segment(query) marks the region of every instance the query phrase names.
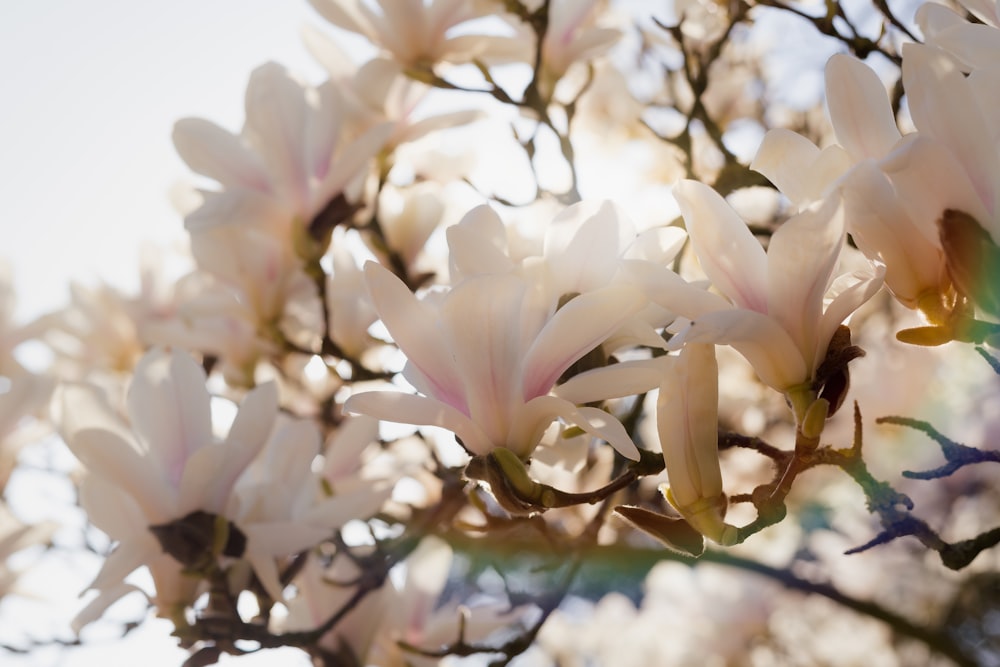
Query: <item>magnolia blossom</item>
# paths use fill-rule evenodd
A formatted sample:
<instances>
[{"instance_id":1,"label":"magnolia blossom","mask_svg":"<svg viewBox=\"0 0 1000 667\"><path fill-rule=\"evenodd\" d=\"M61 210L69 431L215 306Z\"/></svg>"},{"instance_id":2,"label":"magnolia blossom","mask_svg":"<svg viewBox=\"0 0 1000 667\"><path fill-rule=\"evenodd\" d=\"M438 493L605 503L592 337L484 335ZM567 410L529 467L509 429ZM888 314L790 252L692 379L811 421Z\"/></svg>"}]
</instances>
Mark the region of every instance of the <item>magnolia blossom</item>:
<instances>
[{"instance_id":1,"label":"magnolia blossom","mask_svg":"<svg viewBox=\"0 0 1000 667\"><path fill-rule=\"evenodd\" d=\"M932 2L925 3L918 8L915 18L924 36L926 44L942 49L956 58L964 71L994 66L1000 57L1000 17L996 4L987 0L973 0L960 3L972 14L983 20L986 24L968 22L966 18L947 6Z\"/></svg>"},{"instance_id":2,"label":"magnolia blossom","mask_svg":"<svg viewBox=\"0 0 1000 667\"><path fill-rule=\"evenodd\" d=\"M388 124L392 129L384 147L384 152L388 153L401 144L414 141L435 130L467 124L483 116L481 110L465 109L440 113L429 113L425 102L429 97L431 87L406 75L403 64L387 58L377 57L358 67L347 53L332 40L316 30L308 30L305 34L306 47L329 73L338 90L346 133L352 137L381 124Z\"/></svg>"},{"instance_id":3,"label":"magnolia blossom","mask_svg":"<svg viewBox=\"0 0 1000 667\"><path fill-rule=\"evenodd\" d=\"M713 541L731 545L736 539L735 529L723 522L727 503L723 490L718 453L718 367L713 344L689 343L683 348L677 361L666 375L657 399L657 427L670 487L662 489L666 498L695 529Z\"/></svg>"},{"instance_id":4,"label":"magnolia blossom","mask_svg":"<svg viewBox=\"0 0 1000 667\"><path fill-rule=\"evenodd\" d=\"M433 293L420 300L396 276L376 263L367 263L365 273L372 300L384 325L408 359L404 375L421 395L379 391L350 396L344 409L394 422L442 426L456 434L469 452L480 455L501 446L527 459L551 421L559 417L608 442L626 457L637 458L639 454L620 423L601 409L573 405L634 393L634 375L614 381L614 366L579 375L563 386L575 402L549 394L568 366L595 347L646 304L638 288L623 285L607 287L577 296L558 309L537 294L532 285L514 274L475 276L462 281L444 294ZM605 383L594 375L604 370L612 372Z\"/></svg>"},{"instance_id":5,"label":"magnolia blossom","mask_svg":"<svg viewBox=\"0 0 1000 667\"><path fill-rule=\"evenodd\" d=\"M474 208L457 224L447 229L450 270L453 282L459 278L479 275L514 273L532 282L553 309L565 298L601 289L609 285L630 283L631 279L624 267L633 260L661 266L671 262L683 246L687 236L679 227L660 227L638 234L619 208L610 202L584 201L568 207L542 227L541 239L516 239L514 230L507 227L493 209L485 205ZM606 341L605 348L612 352L618 345L635 344L662 347L662 340L653 328L668 325L673 316L653 304L648 304Z\"/></svg>"},{"instance_id":6,"label":"magnolia blossom","mask_svg":"<svg viewBox=\"0 0 1000 667\"><path fill-rule=\"evenodd\" d=\"M838 326L881 287L883 268L833 279L845 237L844 221L839 201L831 197L819 208L802 211L785 222L771 237L767 253L728 203L710 187L695 181L681 181L673 187L695 250L704 272L725 298L689 285L667 269L648 273L647 288L652 299L693 322L670 342L675 346L700 342L731 345L749 360L762 381L781 392L792 393L808 388Z\"/></svg>"},{"instance_id":7,"label":"magnolia blossom","mask_svg":"<svg viewBox=\"0 0 1000 667\"><path fill-rule=\"evenodd\" d=\"M120 586L126 576L141 565L151 566L161 612L169 613L169 603L188 601L185 592L193 593L194 582L183 583L179 564L166 555L148 527L165 524L199 510L223 517L238 478L265 444L277 413L277 390L271 383L249 392L224 441L214 437L205 373L193 358L182 352L154 349L140 360L126 398L130 422L126 424L93 388L75 385L64 387L61 396L62 428L67 443L89 472L81 492L81 502L92 521L118 543L90 587L103 592L82 615L89 619L128 590Z\"/></svg>"},{"instance_id":8,"label":"magnolia blossom","mask_svg":"<svg viewBox=\"0 0 1000 667\"><path fill-rule=\"evenodd\" d=\"M599 8L604 5L594 0L553 0L549 6L547 27L542 45L540 84L543 96L551 95L556 83L575 63L589 61L605 52L620 39L623 33L618 28L597 26Z\"/></svg>"},{"instance_id":9,"label":"magnolia blossom","mask_svg":"<svg viewBox=\"0 0 1000 667\"><path fill-rule=\"evenodd\" d=\"M325 18L339 28L362 35L390 55L402 65L409 68L429 67L439 62L459 63L474 60L506 59L525 50L525 45L515 39L498 35L476 34L453 34L454 28L475 19L491 15L503 9L500 4L489 0L377 0L375 9L362 0L309 0L313 7Z\"/></svg>"},{"instance_id":10,"label":"magnolia blossom","mask_svg":"<svg viewBox=\"0 0 1000 667\"><path fill-rule=\"evenodd\" d=\"M210 227L229 224L256 225L281 241L287 250L310 256L324 248L314 248L307 227L339 194L355 197L349 188L360 183L370 160L385 142L390 128L379 124L346 145L341 141L342 105L336 85L330 81L316 88L304 86L291 77L284 68L271 62L254 70L246 91L246 120L242 133L236 136L207 120L193 118L177 121L173 137L177 152L194 171L221 184L220 191L202 191L203 204L187 216L186 226L193 234Z\"/></svg>"},{"instance_id":11,"label":"magnolia blossom","mask_svg":"<svg viewBox=\"0 0 1000 667\"><path fill-rule=\"evenodd\" d=\"M312 467L321 450L320 433L313 422L306 420L279 419L268 442L240 478L234 489L227 514L247 537L245 559L250 563L265 589L274 600L283 599L278 563L280 558L294 555L320 542L349 520L367 518L376 512L392 491L386 484L359 483L348 492L342 492L326 497L322 490L321 477L313 472Z\"/></svg>"},{"instance_id":12,"label":"magnolia blossom","mask_svg":"<svg viewBox=\"0 0 1000 667\"><path fill-rule=\"evenodd\" d=\"M946 209L962 211L976 219L997 245L1000 241L1000 154L995 148L1000 135L1000 124L993 113L998 103L997 83L1000 79L1000 67L995 65L964 75L952 58L940 50L917 44L906 44L903 49L903 81L917 135L898 151L891 163L885 166L911 216L930 225L935 224Z\"/></svg>"}]
</instances>

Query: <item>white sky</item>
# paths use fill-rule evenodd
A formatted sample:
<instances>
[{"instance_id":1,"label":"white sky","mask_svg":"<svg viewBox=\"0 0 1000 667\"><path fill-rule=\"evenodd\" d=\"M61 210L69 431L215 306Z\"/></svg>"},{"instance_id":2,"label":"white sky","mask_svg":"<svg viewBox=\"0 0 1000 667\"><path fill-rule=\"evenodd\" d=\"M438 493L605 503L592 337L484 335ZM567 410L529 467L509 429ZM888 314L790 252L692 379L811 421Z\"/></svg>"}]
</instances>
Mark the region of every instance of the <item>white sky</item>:
<instances>
[{"instance_id":1,"label":"white sky","mask_svg":"<svg viewBox=\"0 0 1000 667\"><path fill-rule=\"evenodd\" d=\"M137 2L133 0L3 0L0 4L0 229L3 235L0 256L13 262L22 317L61 306L67 299L66 285L71 278L93 282L99 277L126 286L135 284L138 266L137 249L143 239L160 243L182 237L182 220L168 204L169 188L189 173L173 151L170 135L174 120L191 115L207 117L235 131L242 123L244 86L253 67L273 59L309 76L318 72L298 38L304 24L323 24L304 0L173 0L169 2Z\"/></svg>"}]
</instances>

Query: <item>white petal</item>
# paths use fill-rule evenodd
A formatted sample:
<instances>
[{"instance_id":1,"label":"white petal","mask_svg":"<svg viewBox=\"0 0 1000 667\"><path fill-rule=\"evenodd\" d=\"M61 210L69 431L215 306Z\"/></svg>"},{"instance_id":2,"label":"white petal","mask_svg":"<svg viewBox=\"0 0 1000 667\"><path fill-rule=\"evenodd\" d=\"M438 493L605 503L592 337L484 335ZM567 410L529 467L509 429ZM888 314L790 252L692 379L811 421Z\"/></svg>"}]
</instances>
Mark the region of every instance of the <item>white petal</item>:
<instances>
[{"instance_id":1,"label":"white petal","mask_svg":"<svg viewBox=\"0 0 1000 667\"><path fill-rule=\"evenodd\" d=\"M502 274L510 271L514 268L514 264L508 255L506 228L496 212L487 205L481 205L470 210L457 225L450 226L446 231L448 245L452 280L484 273Z\"/></svg>"},{"instance_id":2,"label":"white petal","mask_svg":"<svg viewBox=\"0 0 1000 667\"><path fill-rule=\"evenodd\" d=\"M468 409L465 400L465 390L460 373L449 347L449 337L443 329L437 311L427 304L420 302L400 280L388 270L374 262L367 262L364 268L366 280L376 310L397 345L431 385L435 397L467 413Z\"/></svg>"},{"instance_id":3,"label":"white petal","mask_svg":"<svg viewBox=\"0 0 1000 667\"><path fill-rule=\"evenodd\" d=\"M855 57L844 54L836 54L829 59L826 68L826 98L837 139L855 162L868 158L878 159L886 155L901 138L885 87L876 74L866 65Z\"/></svg>"},{"instance_id":4,"label":"white petal","mask_svg":"<svg viewBox=\"0 0 1000 667\"><path fill-rule=\"evenodd\" d=\"M148 448L150 456L162 470L165 477L173 484L178 484L187 459L197 450L213 441L209 395L205 385L207 375L191 356L178 350L167 352L155 348L145 355L137 365L127 398L128 409L134 431Z\"/></svg>"},{"instance_id":5,"label":"white petal","mask_svg":"<svg viewBox=\"0 0 1000 667\"><path fill-rule=\"evenodd\" d=\"M226 187L238 186L263 192L269 192L269 177L265 166L258 155L248 148L241 138L206 120L195 118L185 118L175 124L172 137L177 152L193 171L213 179Z\"/></svg>"},{"instance_id":6,"label":"white petal","mask_svg":"<svg viewBox=\"0 0 1000 667\"><path fill-rule=\"evenodd\" d=\"M763 248L729 204L711 187L696 181L683 180L674 185L673 192L684 217L693 246L703 269L713 284L737 306L766 313L767 259Z\"/></svg>"},{"instance_id":7,"label":"white petal","mask_svg":"<svg viewBox=\"0 0 1000 667\"><path fill-rule=\"evenodd\" d=\"M777 320L792 337L806 359L810 360L816 345L817 326L823 311L823 300L839 257L845 237L845 229L839 195L833 195L819 209L803 211L785 222L772 236L768 251L768 313Z\"/></svg>"},{"instance_id":8,"label":"white petal","mask_svg":"<svg viewBox=\"0 0 1000 667\"><path fill-rule=\"evenodd\" d=\"M576 375L554 389L554 394L578 405L606 399L637 395L658 387L669 368L671 357L664 356L655 359L645 360L633 360L612 364Z\"/></svg>"},{"instance_id":9,"label":"white petal","mask_svg":"<svg viewBox=\"0 0 1000 667\"><path fill-rule=\"evenodd\" d=\"M636 288L625 285L618 285L579 295L560 308L539 334L524 359L522 393L525 400L548 393L558 378L570 365L610 336L626 319L641 310L646 304L645 296Z\"/></svg>"},{"instance_id":10,"label":"white petal","mask_svg":"<svg viewBox=\"0 0 1000 667\"><path fill-rule=\"evenodd\" d=\"M780 391L811 379L812 368L808 367L795 342L776 320L753 311L735 309L708 313L702 316L676 337L678 343L701 342L731 345L749 361L760 378L764 383Z\"/></svg>"},{"instance_id":11,"label":"white petal","mask_svg":"<svg viewBox=\"0 0 1000 667\"><path fill-rule=\"evenodd\" d=\"M489 441L484 432L465 415L451 406L432 398L392 391L378 391L355 394L349 397L344 406L345 412L368 415L386 421L405 424L439 426L451 431L460 438L467 449L476 454L485 454L498 445Z\"/></svg>"}]
</instances>

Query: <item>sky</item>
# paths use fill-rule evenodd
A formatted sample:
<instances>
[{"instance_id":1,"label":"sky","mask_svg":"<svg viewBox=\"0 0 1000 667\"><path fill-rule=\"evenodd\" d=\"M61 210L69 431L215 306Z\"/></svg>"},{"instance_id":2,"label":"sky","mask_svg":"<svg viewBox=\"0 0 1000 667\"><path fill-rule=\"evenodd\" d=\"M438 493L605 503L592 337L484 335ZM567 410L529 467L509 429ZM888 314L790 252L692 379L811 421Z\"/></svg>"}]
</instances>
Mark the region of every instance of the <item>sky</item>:
<instances>
[{"instance_id":1,"label":"sky","mask_svg":"<svg viewBox=\"0 0 1000 667\"><path fill-rule=\"evenodd\" d=\"M70 279L92 283L101 278L125 287L137 284L139 247L144 240L161 244L183 239L182 220L170 205L169 189L189 178L187 169L174 152L170 138L173 122L184 116L203 116L235 131L242 125L244 87L252 69L273 59L310 78L320 71L301 44L300 33L305 24L323 24L305 0L173 0L169 2L35 0L0 3L0 226L4 239L0 256L12 262L22 318L64 305Z\"/></svg>"},{"instance_id":2,"label":"sky","mask_svg":"<svg viewBox=\"0 0 1000 667\"><path fill-rule=\"evenodd\" d=\"M170 139L173 122L185 116L206 117L235 132L243 123L243 91L253 68L273 59L311 80L320 77L320 69L307 54L300 37L304 25L324 25L305 0L172 0L168 2L137 2L133 0L5 0L0 7L0 257L12 266L18 300L17 319L22 321L66 305L70 280L92 285L101 279L128 289L137 287L140 245L148 241L158 245L183 242L183 221L170 204L170 189L191 179L187 168L175 153ZM40 667L59 664L64 667L142 663L145 667L178 666L186 655L169 635L169 623L155 622L121 641L112 629L95 627L84 636L88 646L66 650L44 650L18 658L0 653L3 665ZM48 567L35 574L35 582L46 577L54 593L71 601L95 573L95 563L66 558L61 567ZM36 601L0 610L39 620L34 633L40 638L72 617L74 604L56 610ZM141 613L142 601L134 597L117 611L121 619ZM239 665L262 664L255 659L240 659ZM274 654L262 657L264 664L273 664ZM64 628L58 635L71 638Z\"/></svg>"}]
</instances>

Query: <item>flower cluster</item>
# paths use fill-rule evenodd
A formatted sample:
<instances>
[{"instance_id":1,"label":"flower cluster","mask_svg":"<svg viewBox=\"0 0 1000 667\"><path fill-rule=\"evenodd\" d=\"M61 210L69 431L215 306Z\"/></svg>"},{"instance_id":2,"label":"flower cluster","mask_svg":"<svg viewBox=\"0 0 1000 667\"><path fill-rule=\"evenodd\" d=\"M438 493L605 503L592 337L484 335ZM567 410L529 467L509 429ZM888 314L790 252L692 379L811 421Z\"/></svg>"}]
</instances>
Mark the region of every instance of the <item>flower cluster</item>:
<instances>
[{"instance_id":1,"label":"flower cluster","mask_svg":"<svg viewBox=\"0 0 1000 667\"><path fill-rule=\"evenodd\" d=\"M926 43L836 40L853 48L826 61L827 138L800 123L738 101L762 58L739 30L771 16L745 5L681 2L673 19L650 20L617 3L590 1L310 0L333 29L370 42L372 57L360 63L319 28L305 39L326 74L312 83L271 62L251 73L239 132L196 117L179 120L172 131L176 150L199 179L182 204L191 250L186 274L171 284L148 262L139 296L77 285L70 306L29 325L15 326L5 283L0 296L0 490L6 485L27 431L51 423L79 465L72 478L88 522L110 540L74 629L96 623L119 598L138 590L199 664L267 648L298 647L317 665L422 665L454 656L500 654L504 665L529 648L577 661L561 634L581 625L564 606L576 577L619 551L642 560L711 556L893 622L895 629L954 659L962 650L951 636L921 633L914 623L798 575L819 560L816 534L860 539L875 525L841 508L844 479L797 485L800 474L823 467L859 486L882 531L856 552L912 535L957 570L997 543L993 532L950 544L914 513L914 501L874 475L888 465L866 449L861 400L845 429L846 398L890 394L919 371L891 361L905 344L973 343L994 371L1000 334L1000 157L995 109L1000 36L995 7L969 6L979 25L939 5L924 5L915 18ZM699 615L737 626L747 642L781 634L751 617L788 608L748 585L728 617L693 595ZM0 504L0 595L15 589L6 556L53 534L47 525L26 526ZM913 477L938 478L997 454L952 442L926 421L891 416L883 422L917 428L940 443L948 464ZM647 627L649 613L597 590L579 593L593 618L625 613L632 629ZM875 49L897 60L911 128L877 73L857 57ZM18 347L28 341L46 345L52 364L36 375L18 362ZM997 425L988 381L970 380L965 390L981 398L983 432ZM645 607L667 609L673 587L651 574ZM849 378L868 348L862 376L887 378L852 394ZM531 177L530 193L505 196L512 174ZM906 309L919 311L926 321L905 326ZM893 31L906 29L879 5ZM596 638L587 650L610 651Z\"/></svg>"}]
</instances>

